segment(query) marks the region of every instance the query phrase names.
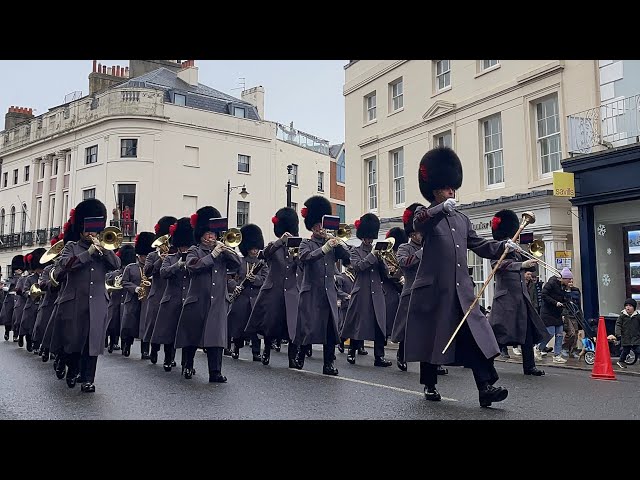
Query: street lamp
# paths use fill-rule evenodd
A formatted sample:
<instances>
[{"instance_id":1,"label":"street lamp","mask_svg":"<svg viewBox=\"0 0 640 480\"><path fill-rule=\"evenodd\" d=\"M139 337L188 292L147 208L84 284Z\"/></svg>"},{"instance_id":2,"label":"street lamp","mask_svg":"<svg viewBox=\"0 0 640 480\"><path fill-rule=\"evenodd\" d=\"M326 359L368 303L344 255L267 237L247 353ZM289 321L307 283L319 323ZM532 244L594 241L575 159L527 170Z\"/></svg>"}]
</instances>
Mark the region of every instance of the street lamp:
<instances>
[{"instance_id":1,"label":"street lamp","mask_svg":"<svg viewBox=\"0 0 640 480\"><path fill-rule=\"evenodd\" d=\"M287 165L288 179L286 186L287 192L287 207L291 208L291 191L292 185L291 178L291 174L293 167L292 165Z\"/></svg>"},{"instance_id":2,"label":"street lamp","mask_svg":"<svg viewBox=\"0 0 640 480\"><path fill-rule=\"evenodd\" d=\"M247 196L249 193L246 189L246 188L245 184L238 186L233 186L233 188L230 184L230 180L228 180L227 193L226 215L227 219L228 219L229 215L229 213L230 192L235 189L241 188L240 195L243 199L244 200Z\"/></svg>"}]
</instances>

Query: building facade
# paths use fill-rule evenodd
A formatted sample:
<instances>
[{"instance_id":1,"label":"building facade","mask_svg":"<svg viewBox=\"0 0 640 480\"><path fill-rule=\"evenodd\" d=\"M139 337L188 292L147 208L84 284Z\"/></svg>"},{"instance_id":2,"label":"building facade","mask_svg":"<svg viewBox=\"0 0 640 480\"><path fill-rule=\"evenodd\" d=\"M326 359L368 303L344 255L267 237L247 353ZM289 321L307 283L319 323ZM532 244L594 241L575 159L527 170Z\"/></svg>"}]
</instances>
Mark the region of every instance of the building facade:
<instances>
[{"instance_id":1,"label":"building facade","mask_svg":"<svg viewBox=\"0 0 640 480\"><path fill-rule=\"evenodd\" d=\"M346 153L344 147L344 143L330 146L330 153L331 160L330 169L330 197L334 215L339 216L342 223L347 222L346 215L345 187L346 177Z\"/></svg>"},{"instance_id":2,"label":"building facade","mask_svg":"<svg viewBox=\"0 0 640 480\"><path fill-rule=\"evenodd\" d=\"M225 94L198 82L198 70L193 61L175 63L174 68L159 67L133 78L126 78L126 72L144 69L138 60L133 69L98 70L94 61L94 75L117 77L108 85L100 84L92 94L53 108L36 118L26 108L12 107L7 114L5 131L0 132L0 263L3 275L12 256L45 244L66 221L70 209L85 198L95 197L104 202L111 220L131 239L139 231L151 230L161 215L189 216L199 207L209 204L228 214L230 227L256 222L263 230L266 241L273 237L271 219L275 211L286 204L287 165L292 165L292 201L296 206L313 194L329 195L329 189L319 183L320 173L328 181L330 173L329 142L278 123L264 120L264 88L257 87L243 91L240 99Z\"/></svg>"},{"instance_id":3,"label":"building facade","mask_svg":"<svg viewBox=\"0 0 640 480\"><path fill-rule=\"evenodd\" d=\"M346 173L347 218L356 218L366 212L377 213L385 229L401 224L400 220L405 207L416 201L425 202L418 189L417 175L419 161L426 151L438 145L448 145L457 152L463 164L464 181L457 195L460 210L469 216L480 236L491 237L489 221L499 209L510 208L519 214L526 210L534 210L537 222L524 230L545 243L545 262L554 265L557 257L573 256L575 243L572 228L572 206L568 199L553 196L553 172L561 170L561 159L566 157L569 150L568 129L565 119L568 114L586 109L596 104L599 86L597 61L547 60L458 60L382 61L356 60L345 66L345 147L350 153L350 167ZM482 284L490 271L488 262L469 252L469 265L474 267L473 276L478 285ZM491 285L485 292L485 303L493 297ZM542 269L542 279L548 274Z\"/></svg>"}]
</instances>

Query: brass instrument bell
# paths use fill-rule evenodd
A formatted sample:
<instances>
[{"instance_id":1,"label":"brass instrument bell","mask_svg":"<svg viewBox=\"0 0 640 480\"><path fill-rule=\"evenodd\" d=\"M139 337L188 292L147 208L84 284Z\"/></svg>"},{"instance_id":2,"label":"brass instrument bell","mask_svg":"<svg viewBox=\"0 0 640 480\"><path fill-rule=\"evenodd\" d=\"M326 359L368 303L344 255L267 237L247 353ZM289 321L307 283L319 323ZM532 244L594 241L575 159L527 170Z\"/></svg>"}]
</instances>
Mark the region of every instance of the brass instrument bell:
<instances>
[{"instance_id":1,"label":"brass instrument bell","mask_svg":"<svg viewBox=\"0 0 640 480\"><path fill-rule=\"evenodd\" d=\"M152 243L151 247L154 248L158 249L161 251L158 253L164 254L169 252L169 243L170 235L166 234L161 236Z\"/></svg>"},{"instance_id":2,"label":"brass instrument bell","mask_svg":"<svg viewBox=\"0 0 640 480\"><path fill-rule=\"evenodd\" d=\"M122 244L123 240L123 236L122 231L118 228L113 226L109 226L99 233L97 238L100 243L101 247L107 250L115 250L119 248Z\"/></svg>"},{"instance_id":3,"label":"brass instrument bell","mask_svg":"<svg viewBox=\"0 0 640 480\"><path fill-rule=\"evenodd\" d=\"M35 283L31 285L29 292L29 296L33 302L37 300L44 294L37 283Z\"/></svg>"},{"instance_id":4,"label":"brass instrument bell","mask_svg":"<svg viewBox=\"0 0 640 480\"><path fill-rule=\"evenodd\" d=\"M40 264L45 264L50 261L55 259L62 251L64 247L64 240L58 240L55 244L48 249L43 255L40 260Z\"/></svg>"}]
</instances>

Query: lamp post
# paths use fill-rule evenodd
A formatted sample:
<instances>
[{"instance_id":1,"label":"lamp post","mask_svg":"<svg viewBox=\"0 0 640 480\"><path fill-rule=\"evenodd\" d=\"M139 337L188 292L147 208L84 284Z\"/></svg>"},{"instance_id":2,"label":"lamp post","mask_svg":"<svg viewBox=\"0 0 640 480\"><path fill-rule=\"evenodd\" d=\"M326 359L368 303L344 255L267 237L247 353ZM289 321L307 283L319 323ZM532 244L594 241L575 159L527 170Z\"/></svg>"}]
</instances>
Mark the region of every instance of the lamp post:
<instances>
[{"instance_id":1,"label":"lamp post","mask_svg":"<svg viewBox=\"0 0 640 480\"><path fill-rule=\"evenodd\" d=\"M240 195L244 200L249 193L246 189L246 188L245 184L238 186L233 186L233 188L230 184L230 180L228 180L227 191L226 215L226 216L228 220L229 214L230 192L235 189L241 188Z\"/></svg>"},{"instance_id":2,"label":"lamp post","mask_svg":"<svg viewBox=\"0 0 640 480\"><path fill-rule=\"evenodd\" d=\"M291 191L292 186L291 179L291 173L293 166L291 165L287 165L288 179L286 186L287 192L287 207L291 208L291 195L292 189Z\"/></svg>"}]
</instances>

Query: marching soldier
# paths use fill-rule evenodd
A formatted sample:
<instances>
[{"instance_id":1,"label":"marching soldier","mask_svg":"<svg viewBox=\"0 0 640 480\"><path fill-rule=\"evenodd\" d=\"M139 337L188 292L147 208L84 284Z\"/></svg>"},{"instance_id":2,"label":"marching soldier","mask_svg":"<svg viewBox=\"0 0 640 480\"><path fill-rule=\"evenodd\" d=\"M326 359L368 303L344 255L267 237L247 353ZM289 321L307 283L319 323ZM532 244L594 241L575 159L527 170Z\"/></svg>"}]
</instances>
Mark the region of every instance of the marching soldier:
<instances>
[{"instance_id":1,"label":"marching soldier","mask_svg":"<svg viewBox=\"0 0 640 480\"><path fill-rule=\"evenodd\" d=\"M153 250L151 245L156 237L152 232L140 232L135 239L135 251L138 262L129 264L123 270L122 285L125 291L125 299L123 305L121 328L122 348L122 354L127 358L130 354L130 350L135 338L141 339L141 360L149 359L149 343L144 342L144 323L141 318L142 306L148 293L148 287L143 284L144 276L143 272L146 256Z\"/></svg>"},{"instance_id":2,"label":"marching soldier","mask_svg":"<svg viewBox=\"0 0 640 480\"><path fill-rule=\"evenodd\" d=\"M221 373L223 348L227 345L227 309L225 304L227 283L227 269L240 268L240 258L233 250L217 240L216 219L221 217L219 211L210 205L199 209L191 218L191 223L194 229L194 238L199 244L188 249L187 256L187 268L191 276L189 287L178 324L175 343L175 348L183 348L183 372L185 379L192 379L195 353L198 347L206 349L209 371L209 382L225 383L228 379Z\"/></svg>"},{"instance_id":3,"label":"marching soldier","mask_svg":"<svg viewBox=\"0 0 640 480\"><path fill-rule=\"evenodd\" d=\"M31 295L30 289L33 285L37 284L44 267L40 263L40 259L47 249L41 248L36 248L30 255L31 273L24 283L23 292L25 299L25 303L20 324L19 335L26 337L26 350L31 353L34 349L32 338L33 330L36 320L37 313L41 300L41 295ZM36 346L36 354L39 348Z\"/></svg>"},{"instance_id":4,"label":"marching soldier","mask_svg":"<svg viewBox=\"0 0 640 480\"><path fill-rule=\"evenodd\" d=\"M60 266L66 271L67 279L64 289L59 295L59 308L64 340L64 350L67 355L68 370L66 377L67 385L72 389L78 380L82 383L82 392L89 393L95 391L94 381L98 355L103 354L107 323L107 298L104 281L106 273L120 267L120 261L113 251L102 248L96 237L95 232L103 230L106 224L106 209L103 203L96 199L87 199L78 204L75 210L71 228L80 233L81 239L77 242L66 243L60 257Z\"/></svg>"},{"instance_id":5,"label":"marching soldier","mask_svg":"<svg viewBox=\"0 0 640 480\"><path fill-rule=\"evenodd\" d=\"M194 245L193 229L189 217L183 217L170 227L171 245L177 251L166 256L163 261L160 270L160 275L166 283L166 287L162 293L156 321L151 340L152 344L164 345L164 359L163 366L165 371L170 372L172 367L176 366L174 344L178 322L183 304L186 298L190 279L189 273L186 267L187 250Z\"/></svg>"},{"instance_id":6,"label":"marching soldier","mask_svg":"<svg viewBox=\"0 0 640 480\"><path fill-rule=\"evenodd\" d=\"M258 295L245 330L249 334L263 334L265 344L262 360L263 365L269 365L272 344L278 340L288 340L288 350L289 368L296 368L295 360L298 348L294 342L297 317L298 295L298 279L297 252L292 248L286 246L287 238L299 236L299 220L294 208L284 207L277 211L272 219L274 235L279 239L268 244L263 253L268 266L266 277Z\"/></svg>"},{"instance_id":7,"label":"marching soldier","mask_svg":"<svg viewBox=\"0 0 640 480\"><path fill-rule=\"evenodd\" d=\"M247 224L241 228L242 241L238 247L243 256L238 275L240 283L246 278L248 282L244 288L238 284L234 290L235 299L232 303L228 315L228 334L233 340L232 358L237 359L239 355L239 349L243 346L246 335L245 330L257 297L267 275L268 269L264 261L258 259L258 254L264 247L264 239L260 228L253 224ZM261 341L255 333L249 334L250 338L253 361L261 361L260 348ZM267 341L264 348L267 349Z\"/></svg>"},{"instance_id":8,"label":"marching soldier","mask_svg":"<svg viewBox=\"0 0 640 480\"><path fill-rule=\"evenodd\" d=\"M171 247L166 248L162 246L148 254L145 261L144 272L147 277L151 280L151 287L146 302L147 303L144 336L143 340L146 344L150 343L156 320L161 299L166 287L166 281L160 275L160 269L164 260L169 253L174 253L175 249ZM165 216L160 218L155 226L156 239L169 234L169 228L177 222L177 218L170 216ZM150 362L155 365L157 362L160 344L151 344Z\"/></svg>"},{"instance_id":9,"label":"marching soldier","mask_svg":"<svg viewBox=\"0 0 640 480\"><path fill-rule=\"evenodd\" d=\"M106 274L105 280L106 284L116 288L111 290L109 299L107 315L108 328L107 333L109 338L108 343L108 352L111 353L120 349L119 342L123 312L123 307L125 292L122 283L124 270L127 266L136 262L135 246L128 244L120 246L116 255L120 258L120 268Z\"/></svg>"},{"instance_id":10,"label":"marching soldier","mask_svg":"<svg viewBox=\"0 0 640 480\"><path fill-rule=\"evenodd\" d=\"M402 276L402 269L398 267L397 270L392 272L392 266L387 265L389 272L389 276L382 276L384 294L386 309L386 323L387 327L386 334L387 338L391 336L395 318L398 308L400 299L400 295L403 289L403 284L400 279ZM395 240L393 248L394 255L397 257L397 253L400 246L408 243L408 237L403 228L398 227L394 227L387 232L386 239L392 238Z\"/></svg>"},{"instance_id":11,"label":"marching soldier","mask_svg":"<svg viewBox=\"0 0 640 480\"><path fill-rule=\"evenodd\" d=\"M494 402L504 401L509 393L506 388L492 386L499 378L492 361L500 352L490 326L476 305L447 351L442 352L466 311L475 299L469 280L467 262L467 247L483 258L500 258L507 243L482 239L474 231L468 218L455 210L455 191L462 185L462 165L454 151L446 147L438 147L426 153L420 163L418 178L421 194L432 203L429 208L417 208L414 217L414 228L423 234L423 255L412 288L408 311L405 338L405 362L420 361L420 383L424 384L425 399L438 402L442 398L436 388L437 378L437 365L460 364L472 369L479 393L479 402L482 408L489 406Z\"/></svg>"},{"instance_id":12,"label":"marching soldier","mask_svg":"<svg viewBox=\"0 0 640 480\"><path fill-rule=\"evenodd\" d=\"M338 369L334 366L335 346L339 341L338 331L337 292L334 278L335 264L337 260L349 258L349 254L343 243L337 238L329 237L322 227L322 216L333 214L330 202L324 196L313 196L306 201L301 212L307 229L312 232L311 238L303 240L299 248L299 260L302 266L302 280L299 297L295 343L300 346L296 361L297 368L303 368L305 355L313 344L323 343L323 375L338 375Z\"/></svg>"},{"instance_id":13,"label":"marching soldier","mask_svg":"<svg viewBox=\"0 0 640 480\"><path fill-rule=\"evenodd\" d=\"M11 276L5 286L6 292L0 313L0 324L5 326L4 340L9 342L9 334L12 330L13 324L13 315L14 305L16 298L16 288L18 281L21 277L25 266L24 263L24 257L21 255L17 255L12 258L11 267ZM14 333L14 341L17 341L18 335Z\"/></svg>"},{"instance_id":14,"label":"marching soldier","mask_svg":"<svg viewBox=\"0 0 640 480\"><path fill-rule=\"evenodd\" d=\"M336 277L336 284L338 300L338 315L339 317L338 328L340 332L342 331L350 301L355 279L355 272L350 264L350 260L343 260L341 263L346 267L343 273L338 270ZM345 341L347 339L340 337L340 342L337 349L342 353L344 353ZM351 252L351 248L347 249Z\"/></svg>"},{"instance_id":15,"label":"marching soldier","mask_svg":"<svg viewBox=\"0 0 640 480\"><path fill-rule=\"evenodd\" d=\"M24 287L27 279L30 274L31 264L30 265L31 254L27 254L24 258L24 269L16 284L15 291L16 295L14 303L14 307L12 315L13 341L18 342L18 346L21 347L24 345L24 337L19 334L21 320L26 298L24 295Z\"/></svg>"},{"instance_id":16,"label":"marching soldier","mask_svg":"<svg viewBox=\"0 0 640 480\"><path fill-rule=\"evenodd\" d=\"M525 375L541 376L546 373L535 366L534 346L542 342L547 343L551 337L537 312L532 304L525 279L525 271L535 271L537 261L530 259L525 259L519 252L509 252L495 274L496 285L489 322L492 327L498 344L506 346L511 345L522 345L523 371ZM491 222L492 235L494 239L500 241L512 238L518 230L520 222L516 213L511 210L500 210L493 218ZM495 265L496 261L492 261L492 269Z\"/></svg>"},{"instance_id":17,"label":"marching soldier","mask_svg":"<svg viewBox=\"0 0 640 480\"><path fill-rule=\"evenodd\" d=\"M378 237L380 222L376 215L367 213L354 223L357 237L362 240L361 245L351 250L350 262L357 273L343 328L341 332L341 337L351 339L346 360L351 364L356 364L356 349L364 344L364 340L374 340L374 365L378 367L388 367L393 363L384 358L384 345L386 341L386 309L382 278L389 274L387 266L381 258L379 251L373 249L373 241Z\"/></svg>"}]
</instances>

